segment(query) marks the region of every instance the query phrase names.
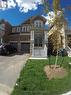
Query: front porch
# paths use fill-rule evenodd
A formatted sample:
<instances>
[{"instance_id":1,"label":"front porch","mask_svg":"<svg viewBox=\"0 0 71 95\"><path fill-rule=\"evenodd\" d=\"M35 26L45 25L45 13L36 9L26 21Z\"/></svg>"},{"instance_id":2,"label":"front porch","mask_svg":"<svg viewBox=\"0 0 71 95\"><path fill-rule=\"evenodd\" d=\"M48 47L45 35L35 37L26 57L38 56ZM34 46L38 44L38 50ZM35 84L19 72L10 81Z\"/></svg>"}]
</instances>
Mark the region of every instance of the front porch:
<instances>
[{"instance_id":1,"label":"front porch","mask_svg":"<svg viewBox=\"0 0 71 95\"><path fill-rule=\"evenodd\" d=\"M48 42L47 35L47 31L40 30L42 31L38 30L34 31L35 30L31 31L31 40L30 47L31 59L47 59L47 40Z\"/></svg>"}]
</instances>

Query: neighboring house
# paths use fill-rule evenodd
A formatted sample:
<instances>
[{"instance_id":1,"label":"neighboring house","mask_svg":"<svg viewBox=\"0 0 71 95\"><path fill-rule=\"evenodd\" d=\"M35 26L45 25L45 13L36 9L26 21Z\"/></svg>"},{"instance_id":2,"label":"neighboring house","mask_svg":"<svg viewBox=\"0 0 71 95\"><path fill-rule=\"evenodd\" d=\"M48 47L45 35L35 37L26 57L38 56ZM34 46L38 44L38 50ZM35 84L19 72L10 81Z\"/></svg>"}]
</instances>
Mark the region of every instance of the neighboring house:
<instances>
[{"instance_id":1,"label":"neighboring house","mask_svg":"<svg viewBox=\"0 0 71 95\"><path fill-rule=\"evenodd\" d=\"M61 20L60 24L61 24L61 29L57 31L59 31L59 38L58 39L59 39L59 43L60 43L60 48L66 48L68 46L71 47L70 41L71 42L71 32L68 32L69 30L68 30L68 24L67 24L67 21L64 19ZM57 26L56 25L54 25L49 29L49 32L48 32L48 38L49 40L48 41L49 41L48 43L50 44L48 44L49 46L48 48L49 48L49 50L52 50L53 48L52 48L52 41L50 42L50 38L57 29ZM69 41L68 39L70 39ZM67 40L68 40L68 41ZM50 46L51 45L51 46Z\"/></svg>"},{"instance_id":2,"label":"neighboring house","mask_svg":"<svg viewBox=\"0 0 71 95\"><path fill-rule=\"evenodd\" d=\"M8 34L10 34L12 30L12 28L11 24L6 21L2 19L1 21L0 19L0 44L4 43L8 43Z\"/></svg>"},{"instance_id":3,"label":"neighboring house","mask_svg":"<svg viewBox=\"0 0 71 95\"><path fill-rule=\"evenodd\" d=\"M66 35L66 43L71 49L71 30L69 29L67 29L65 33Z\"/></svg>"}]
</instances>

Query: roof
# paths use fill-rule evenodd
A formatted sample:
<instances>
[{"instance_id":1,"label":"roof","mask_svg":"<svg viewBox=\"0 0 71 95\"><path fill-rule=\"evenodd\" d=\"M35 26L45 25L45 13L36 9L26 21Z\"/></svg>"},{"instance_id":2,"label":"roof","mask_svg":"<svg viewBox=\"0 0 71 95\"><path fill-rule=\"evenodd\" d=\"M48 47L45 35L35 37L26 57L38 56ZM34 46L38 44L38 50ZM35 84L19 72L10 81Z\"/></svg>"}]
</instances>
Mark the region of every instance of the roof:
<instances>
[{"instance_id":1,"label":"roof","mask_svg":"<svg viewBox=\"0 0 71 95\"><path fill-rule=\"evenodd\" d=\"M11 26L12 26L9 22L3 19L1 19L0 22L0 24L7 24Z\"/></svg>"},{"instance_id":2,"label":"roof","mask_svg":"<svg viewBox=\"0 0 71 95\"><path fill-rule=\"evenodd\" d=\"M39 19L37 20L42 20L45 24L46 20L43 16L37 15L38 16L33 16L31 17L20 25L27 24L31 24L33 21Z\"/></svg>"}]
</instances>

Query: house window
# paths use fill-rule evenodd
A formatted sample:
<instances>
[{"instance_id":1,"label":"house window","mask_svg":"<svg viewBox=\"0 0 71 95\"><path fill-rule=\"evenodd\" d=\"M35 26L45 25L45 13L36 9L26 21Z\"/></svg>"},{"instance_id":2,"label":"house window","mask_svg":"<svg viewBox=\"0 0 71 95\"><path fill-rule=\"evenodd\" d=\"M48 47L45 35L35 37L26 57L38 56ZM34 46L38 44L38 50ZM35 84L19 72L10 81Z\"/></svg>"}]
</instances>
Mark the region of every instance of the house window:
<instances>
[{"instance_id":1,"label":"house window","mask_svg":"<svg viewBox=\"0 0 71 95\"><path fill-rule=\"evenodd\" d=\"M39 20L37 20L34 22L34 26L37 27L43 27L43 21Z\"/></svg>"},{"instance_id":2,"label":"house window","mask_svg":"<svg viewBox=\"0 0 71 95\"><path fill-rule=\"evenodd\" d=\"M22 27L22 32L24 32L24 27Z\"/></svg>"},{"instance_id":3,"label":"house window","mask_svg":"<svg viewBox=\"0 0 71 95\"><path fill-rule=\"evenodd\" d=\"M23 26L22 28L22 32L26 32L26 26Z\"/></svg>"},{"instance_id":4,"label":"house window","mask_svg":"<svg viewBox=\"0 0 71 95\"><path fill-rule=\"evenodd\" d=\"M12 28L12 33L15 33L16 32L16 28Z\"/></svg>"},{"instance_id":5,"label":"house window","mask_svg":"<svg viewBox=\"0 0 71 95\"><path fill-rule=\"evenodd\" d=\"M42 32L35 32L34 35L34 47L42 47L43 46L44 38L44 33Z\"/></svg>"},{"instance_id":6,"label":"house window","mask_svg":"<svg viewBox=\"0 0 71 95\"><path fill-rule=\"evenodd\" d=\"M29 31L31 27L28 25L22 27L22 32L29 32Z\"/></svg>"},{"instance_id":7,"label":"house window","mask_svg":"<svg viewBox=\"0 0 71 95\"><path fill-rule=\"evenodd\" d=\"M17 27L17 32L20 32L20 27Z\"/></svg>"}]
</instances>

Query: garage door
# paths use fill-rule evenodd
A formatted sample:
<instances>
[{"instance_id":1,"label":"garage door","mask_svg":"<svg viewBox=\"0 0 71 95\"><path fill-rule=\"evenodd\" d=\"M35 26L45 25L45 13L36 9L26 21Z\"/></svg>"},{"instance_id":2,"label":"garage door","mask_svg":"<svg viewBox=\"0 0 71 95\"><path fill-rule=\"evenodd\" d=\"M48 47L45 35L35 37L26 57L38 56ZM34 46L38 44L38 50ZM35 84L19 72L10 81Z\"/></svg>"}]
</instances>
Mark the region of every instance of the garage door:
<instances>
[{"instance_id":1,"label":"garage door","mask_svg":"<svg viewBox=\"0 0 71 95\"><path fill-rule=\"evenodd\" d=\"M21 49L22 53L30 53L30 43L21 43Z\"/></svg>"},{"instance_id":2,"label":"garage door","mask_svg":"<svg viewBox=\"0 0 71 95\"><path fill-rule=\"evenodd\" d=\"M16 43L10 43L11 45L17 49L18 49L18 44Z\"/></svg>"}]
</instances>

